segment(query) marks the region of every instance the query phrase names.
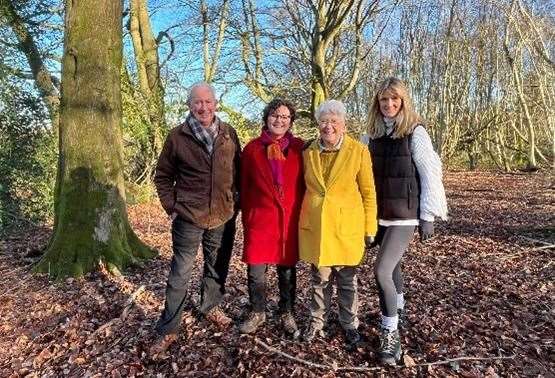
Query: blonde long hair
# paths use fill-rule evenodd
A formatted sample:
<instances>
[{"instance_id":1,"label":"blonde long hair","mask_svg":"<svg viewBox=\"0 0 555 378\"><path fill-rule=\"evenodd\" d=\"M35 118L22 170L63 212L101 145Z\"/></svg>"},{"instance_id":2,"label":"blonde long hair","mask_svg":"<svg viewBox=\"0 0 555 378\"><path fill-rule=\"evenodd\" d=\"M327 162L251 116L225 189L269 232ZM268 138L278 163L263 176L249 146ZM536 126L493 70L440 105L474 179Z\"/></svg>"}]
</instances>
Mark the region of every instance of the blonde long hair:
<instances>
[{"instance_id":1,"label":"blonde long hair","mask_svg":"<svg viewBox=\"0 0 555 378\"><path fill-rule=\"evenodd\" d=\"M380 110L379 97L387 93L392 94L401 99L401 107L399 112L395 118L395 128L391 136L395 139L404 137L410 134L417 125L423 124L423 120L415 111L409 95L407 87L403 81L394 77L389 77L380 84L373 99L369 113L368 135L372 139L379 138L385 134L385 124L383 120L383 116Z\"/></svg>"}]
</instances>

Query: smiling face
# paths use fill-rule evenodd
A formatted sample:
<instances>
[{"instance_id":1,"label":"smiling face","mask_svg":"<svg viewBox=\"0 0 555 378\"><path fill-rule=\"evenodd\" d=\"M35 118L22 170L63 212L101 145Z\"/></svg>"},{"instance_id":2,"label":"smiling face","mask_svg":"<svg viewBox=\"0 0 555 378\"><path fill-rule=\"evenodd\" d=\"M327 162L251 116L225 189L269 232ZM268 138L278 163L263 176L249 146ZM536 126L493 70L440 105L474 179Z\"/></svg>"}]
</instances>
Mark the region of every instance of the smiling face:
<instances>
[{"instance_id":1,"label":"smiling face","mask_svg":"<svg viewBox=\"0 0 555 378\"><path fill-rule=\"evenodd\" d=\"M291 127L291 115L288 107L282 105L268 115L266 125L268 131L274 139L278 139L282 138Z\"/></svg>"},{"instance_id":2,"label":"smiling face","mask_svg":"<svg viewBox=\"0 0 555 378\"><path fill-rule=\"evenodd\" d=\"M384 117L393 118L397 116L402 107L402 99L396 94L392 90L387 90L380 94L378 98L380 111Z\"/></svg>"},{"instance_id":3,"label":"smiling face","mask_svg":"<svg viewBox=\"0 0 555 378\"><path fill-rule=\"evenodd\" d=\"M217 105L217 101L209 87L205 86L199 86L194 88L192 93L191 93L189 105L190 110L196 120L197 120L205 127L210 126L214 119Z\"/></svg>"},{"instance_id":4,"label":"smiling face","mask_svg":"<svg viewBox=\"0 0 555 378\"><path fill-rule=\"evenodd\" d=\"M344 118L340 116L333 113L324 113L319 117L318 121L318 125L321 139L325 147L330 147L330 148L334 146L338 143L345 131L345 122Z\"/></svg>"}]
</instances>

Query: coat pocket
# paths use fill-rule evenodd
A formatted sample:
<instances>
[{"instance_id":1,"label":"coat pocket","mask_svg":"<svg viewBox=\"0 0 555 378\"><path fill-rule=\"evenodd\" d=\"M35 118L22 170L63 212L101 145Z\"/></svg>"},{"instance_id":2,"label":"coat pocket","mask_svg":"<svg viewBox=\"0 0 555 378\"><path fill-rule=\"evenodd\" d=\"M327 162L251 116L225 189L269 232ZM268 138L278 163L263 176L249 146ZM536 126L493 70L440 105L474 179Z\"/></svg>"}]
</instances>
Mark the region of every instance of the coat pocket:
<instances>
[{"instance_id":1,"label":"coat pocket","mask_svg":"<svg viewBox=\"0 0 555 378\"><path fill-rule=\"evenodd\" d=\"M299 228L301 229L310 230L311 226L310 222L311 212L315 211L319 211L318 209L314 208L312 208L311 203L310 197L306 196L305 196L302 203L301 208L301 210L299 218Z\"/></svg>"},{"instance_id":2,"label":"coat pocket","mask_svg":"<svg viewBox=\"0 0 555 378\"><path fill-rule=\"evenodd\" d=\"M300 214L299 221L299 225L300 229L310 230L311 229L310 212L305 210L307 209L303 205L303 207Z\"/></svg>"},{"instance_id":3,"label":"coat pocket","mask_svg":"<svg viewBox=\"0 0 555 378\"><path fill-rule=\"evenodd\" d=\"M309 215L304 215L302 213L299 222L299 224L301 229L309 230L311 229L310 220L308 216Z\"/></svg>"},{"instance_id":4,"label":"coat pocket","mask_svg":"<svg viewBox=\"0 0 555 378\"><path fill-rule=\"evenodd\" d=\"M340 208L339 219L338 218L339 226L339 235L343 237L353 237L357 235L364 234L364 218L359 215L358 209L354 208Z\"/></svg>"}]
</instances>

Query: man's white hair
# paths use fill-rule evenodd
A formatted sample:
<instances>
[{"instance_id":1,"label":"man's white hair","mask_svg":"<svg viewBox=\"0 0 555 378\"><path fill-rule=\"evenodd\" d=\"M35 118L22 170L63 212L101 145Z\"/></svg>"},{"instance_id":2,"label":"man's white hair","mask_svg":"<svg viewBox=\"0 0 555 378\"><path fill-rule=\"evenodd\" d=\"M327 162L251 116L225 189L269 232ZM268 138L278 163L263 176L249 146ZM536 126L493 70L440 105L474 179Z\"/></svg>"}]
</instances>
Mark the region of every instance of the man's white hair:
<instances>
[{"instance_id":1,"label":"man's white hair","mask_svg":"<svg viewBox=\"0 0 555 378\"><path fill-rule=\"evenodd\" d=\"M207 88L211 93L215 101L216 100L217 102L216 92L214 87L210 84L206 82L200 81L202 82L197 82L192 85L189 91L189 93L187 99L187 103L190 107L193 96L193 95L196 89L201 88Z\"/></svg>"},{"instance_id":2,"label":"man's white hair","mask_svg":"<svg viewBox=\"0 0 555 378\"><path fill-rule=\"evenodd\" d=\"M345 106L341 101L335 100L329 100L322 103L316 110L315 115L317 121L321 119L324 114L333 114L339 116L345 120L346 116L346 110Z\"/></svg>"}]
</instances>

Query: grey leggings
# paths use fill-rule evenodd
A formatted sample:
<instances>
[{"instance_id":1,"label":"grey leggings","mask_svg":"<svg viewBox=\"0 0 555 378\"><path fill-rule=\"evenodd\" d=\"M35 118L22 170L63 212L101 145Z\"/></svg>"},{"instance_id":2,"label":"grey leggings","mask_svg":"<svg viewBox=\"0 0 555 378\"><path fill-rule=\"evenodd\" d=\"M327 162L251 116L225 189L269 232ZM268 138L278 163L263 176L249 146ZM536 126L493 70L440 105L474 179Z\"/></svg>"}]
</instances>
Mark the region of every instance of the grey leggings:
<instances>
[{"instance_id":1,"label":"grey leggings","mask_svg":"<svg viewBox=\"0 0 555 378\"><path fill-rule=\"evenodd\" d=\"M389 317L397 316L397 293L403 293L403 279L401 269L401 259L409 244L413 237L415 226L379 226L377 237L377 241L380 246L374 267L374 272L379 294L379 301L382 314Z\"/></svg>"}]
</instances>

